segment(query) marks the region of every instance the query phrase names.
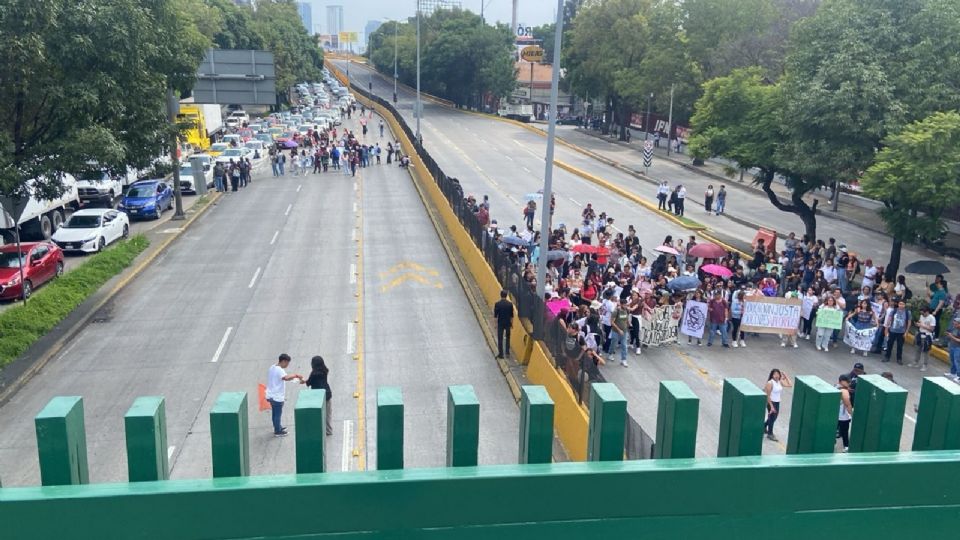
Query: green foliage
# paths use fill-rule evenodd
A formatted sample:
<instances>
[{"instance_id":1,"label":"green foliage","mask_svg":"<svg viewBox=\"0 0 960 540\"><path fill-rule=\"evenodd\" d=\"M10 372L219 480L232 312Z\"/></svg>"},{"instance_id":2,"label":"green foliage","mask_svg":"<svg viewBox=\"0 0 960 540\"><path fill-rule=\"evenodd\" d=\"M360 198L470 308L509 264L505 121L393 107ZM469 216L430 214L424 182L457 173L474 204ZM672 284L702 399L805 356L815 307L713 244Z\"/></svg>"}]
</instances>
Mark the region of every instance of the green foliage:
<instances>
[{"instance_id":1,"label":"green foliage","mask_svg":"<svg viewBox=\"0 0 960 540\"><path fill-rule=\"evenodd\" d=\"M210 22L212 39L215 47L223 49L264 49L263 39L252 27L253 12L245 6L239 6L230 0L202 0L208 8L206 18Z\"/></svg>"},{"instance_id":2,"label":"green foliage","mask_svg":"<svg viewBox=\"0 0 960 540\"><path fill-rule=\"evenodd\" d=\"M9 0L0 4L0 109L0 114L5 120L0 131L0 193L14 197L25 196L32 191L42 197L57 197L62 191L61 174L81 170L91 160L121 171L128 165L143 167L155 158L169 133L165 128L165 90L169 86L182 90L191 85L206 42L188 14L194 0L93 0L78 2L71 0ZM32 189L28 187L28 179L39 178Z\"/></svg>"},{"instance_id":3,"label":"green foliage","mask_svg":"<svg viewBox=\"0 0 960 540\"><path fill-rule=\"evenodd\" d=\"M25 305L18 305L0 313L0 369L24 353L29 347L63 320L78 306L110 279L130 265L137 256L148 247L149 242L144 235L137 235L101 253L92 256L82 265L36 291Z\"/></svg>"},{"instance_id":4,"label":"green foliage","mask_svg":"<svg viewBox=\"0 0 960 540\"><path fill-rule=\"evenodd\" d=\"M509 94L515 86L515 73L512 44L512 35L507 27L484 25L479 16L469 11L453 9L437 11L428 17L421 17L421 87L425 91L461 104L468 104L488 93L499 98ZM370 38L368 56L377 69L384 73L393 73L395 44L397 48L398 76L401 82L412 86L416 84L416 35L415 18L396 26L392 23L382 25Z\"/></svg>"},{"instance_id":5,"label":"green foliage","mask_svg":"<svg viewBox=\"0 0 960 540\"><path fill-rule=\"evenodd\" d=\"M260 37L265 48L274 54L278 89L287 88L300 81L315 81L320 79L323 62L322 52L311 35L303 28L294 0L259 1L252 17L252 30ZM245 11L250 8L240 8Z\"/></svg>"}]
</instances>

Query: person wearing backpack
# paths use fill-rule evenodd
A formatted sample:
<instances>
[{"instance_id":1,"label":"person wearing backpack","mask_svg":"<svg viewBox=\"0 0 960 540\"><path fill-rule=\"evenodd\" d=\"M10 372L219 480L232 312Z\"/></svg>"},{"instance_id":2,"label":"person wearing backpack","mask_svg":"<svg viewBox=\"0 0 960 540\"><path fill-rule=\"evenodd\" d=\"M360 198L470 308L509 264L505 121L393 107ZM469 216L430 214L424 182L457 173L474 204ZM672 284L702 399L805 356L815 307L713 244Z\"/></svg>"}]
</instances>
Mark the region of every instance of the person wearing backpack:
<instances>
[{"instance_id":1,"label":"person wearing backpack","mask_svg":"<svg viewBox=\"0 0 960 540\"><path fill-rule=\"evenodd\" d=\"M910 330L912 323L911 315L906 306L906 302L901 299L897 302L896 307L891 308L886 318L886 323L887 343L885 357L883 362L889 362L891 358L891 352L896 344L897 364L903 365L902 356L905 334Z\"/></svg>"}]
</instances>

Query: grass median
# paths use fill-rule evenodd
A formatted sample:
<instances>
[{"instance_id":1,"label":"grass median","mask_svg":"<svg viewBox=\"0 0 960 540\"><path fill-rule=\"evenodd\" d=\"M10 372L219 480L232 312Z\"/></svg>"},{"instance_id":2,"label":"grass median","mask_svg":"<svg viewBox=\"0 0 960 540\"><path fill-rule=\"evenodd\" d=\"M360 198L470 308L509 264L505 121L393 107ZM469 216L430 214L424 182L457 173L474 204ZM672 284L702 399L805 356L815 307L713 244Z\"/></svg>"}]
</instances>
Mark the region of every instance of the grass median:
<instances>
[{"instance_id":1,"label":"grass median","mask_svg":"<svg viewBox=\"0 0 960 540\"><path fill-rule=\"evenodd\" d=\"M34 343L67 317L72 311L109 280L129 266L139 254L149 246L149 241L144 235L137 235L93 256L73 270L37 290L24 305L18 305L0 314L0 370L22 354Z\"/></svg>"}]
</instances>

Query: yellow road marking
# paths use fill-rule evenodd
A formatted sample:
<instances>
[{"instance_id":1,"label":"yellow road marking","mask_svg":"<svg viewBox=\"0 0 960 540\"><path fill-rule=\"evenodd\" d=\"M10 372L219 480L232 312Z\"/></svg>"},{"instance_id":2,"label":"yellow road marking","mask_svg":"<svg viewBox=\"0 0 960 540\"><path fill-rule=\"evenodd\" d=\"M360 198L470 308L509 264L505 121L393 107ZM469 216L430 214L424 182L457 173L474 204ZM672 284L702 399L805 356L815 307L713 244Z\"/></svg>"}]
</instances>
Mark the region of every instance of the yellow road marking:
<instances>
[{"instance_id":1,"label":"yellow road marking","mask_svg":"<svg viewBox=\"0 0 960 540\"><path fill-rule=\"evenodd\" d=\"M358 458L357 470L365 470L365 444L366 440L365 409L364 349L364 317L363 240L363 172L359 169L357 177L357 185L356 196L358 200L357 225L357 263L356 270L359 277L356 281L357 313L356 317L357 339L356 355L357 385L355 394L357 401L357 434L356 439L357 447L353 452L353 456Z\"/></svg>"}]
</instances>

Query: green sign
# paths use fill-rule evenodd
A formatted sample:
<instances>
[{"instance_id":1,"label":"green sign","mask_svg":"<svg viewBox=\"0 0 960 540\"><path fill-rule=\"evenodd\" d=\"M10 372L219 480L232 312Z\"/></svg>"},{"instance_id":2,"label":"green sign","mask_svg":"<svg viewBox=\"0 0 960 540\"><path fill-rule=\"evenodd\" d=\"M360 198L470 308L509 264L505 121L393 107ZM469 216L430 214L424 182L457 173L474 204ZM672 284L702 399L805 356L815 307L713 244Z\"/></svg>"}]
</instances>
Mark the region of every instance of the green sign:
<instances>
[{"instance_id":1,"label":"green sign","mask_svg":"<svg viewBox=\"0 0 960 540\"><path fill-rule=\"evenodd\" d=\"M817 311L816 318L816 326L820 328L835 329L841 329L843 324L843 313L841 310L829 308L822 308Z\"/></svg>"}]
</instances>

